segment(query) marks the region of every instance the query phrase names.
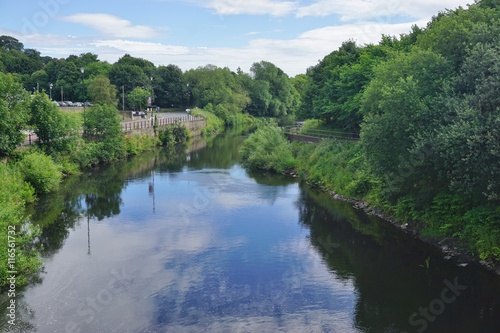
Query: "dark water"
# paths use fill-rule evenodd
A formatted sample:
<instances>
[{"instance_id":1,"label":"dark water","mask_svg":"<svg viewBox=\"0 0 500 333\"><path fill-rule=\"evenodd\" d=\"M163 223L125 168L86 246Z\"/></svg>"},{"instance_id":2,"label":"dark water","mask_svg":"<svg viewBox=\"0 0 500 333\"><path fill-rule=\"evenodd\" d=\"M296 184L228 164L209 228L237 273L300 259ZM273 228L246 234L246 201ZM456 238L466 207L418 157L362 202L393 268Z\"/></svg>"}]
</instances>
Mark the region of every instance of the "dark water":
<instances>
[{"instance_id":1,"label":"dark water","mask_svg":"<svg viewBox=\"0 0 500 333\"><path fill-rule=\"evenodd\" d=\"M243 136L227 134L207 143L199 141L190 153L156 151L67 180L60 192L42 198L33 210L33 218L43 229L45 269L40 282L26 289L17 299L16 325L11 331L25 332L383 332L500 332L500 278L492 276L475 267L459 267L452 261L443 260L438 252L418 241L413 240L379 219L367 215L304 185L278 176L247 172L238 163L238 152ZM8 331L9 327L2 322L2 331Z\"/></svg>"}]
</instances>

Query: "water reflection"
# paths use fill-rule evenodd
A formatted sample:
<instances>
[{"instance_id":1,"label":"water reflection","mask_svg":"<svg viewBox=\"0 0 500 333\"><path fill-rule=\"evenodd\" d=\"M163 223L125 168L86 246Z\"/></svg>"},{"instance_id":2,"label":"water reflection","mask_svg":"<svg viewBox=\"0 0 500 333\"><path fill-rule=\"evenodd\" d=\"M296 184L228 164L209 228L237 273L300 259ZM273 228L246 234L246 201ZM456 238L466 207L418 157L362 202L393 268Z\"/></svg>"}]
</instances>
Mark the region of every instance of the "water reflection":
<instances>
[{"instance_id":1,"label":"water reflection","mask_svg":"<svg viewBox=\"0 0 500 333\"><path fill-rule=\"evenodd\" d=\"M470 268L463 269L442 259L433 249L401 234L386 223L289 179L258 173L247 173L238 163L238 152L243 136L230 134L208 142L201 150L170 152L158 150L68 180L62 191L40 199L33 217L43 228L46 262L43 283L30 287L19 298L19 332L202 332L416 332L418 327L410 325L408 317L441 295L444 278L452 282L455 277L468 288L430 324L425 332L498 332L498 301L500 290L498 281ZM431 262L428 268L423 265L429 257Z\"/></svg>"}]
</instances>

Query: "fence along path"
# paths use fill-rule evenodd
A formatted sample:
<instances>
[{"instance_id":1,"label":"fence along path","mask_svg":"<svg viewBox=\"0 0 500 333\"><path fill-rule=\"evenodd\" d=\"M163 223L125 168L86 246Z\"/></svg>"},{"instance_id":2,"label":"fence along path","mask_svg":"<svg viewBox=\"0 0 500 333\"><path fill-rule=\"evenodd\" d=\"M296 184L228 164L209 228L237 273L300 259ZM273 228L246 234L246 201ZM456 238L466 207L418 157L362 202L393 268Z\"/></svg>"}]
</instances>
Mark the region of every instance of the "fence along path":
<instances>
[{"instance_id":1,"label":"fence along path","mask_svg":"<svg viewBox=\"0 0 500 333\"><path fill-rule=\"evenodd\" d=\"M153 118L135 121L122 122L122 131L128 131L138 129L148 128L153 127L156 120L157 126L164 126L172 124L176 124L195 121L200 121L205 119L201 117L190 116L192 115L187 115L182 117L166 118L156 118L158 119Z\"/></svg>"},{"instance_id":2,"label":"fence along path","mask_svg":"<svg viewBox=\"0 0 500 333\"><path fill-rule=\"evenodd\" d=\"M304 130L299 124L294 126L289 126L284 128L284 133L290 136L292 135L298 139L304 139L305 141L309 138L314 138L315 143L325 139L329 140L333 139L343 141L355 141L359 140L359 134L332 130L316 129L310 129Z\"/></svg>"},{"instance_id":3,"label":"fence along path","mask_svg":"<svg viewBox=\"0 0 500 333\"><path fill-rule=\"evenodd\" d=\"M138 129L144 129L153 127L155 119L151 118L147 119L136 121L138 120L133 121L121 122L122 131L130 131ZM205 118L188 115L183 117L161 118L156 119L158 126L167 126L165 125L184 123L186 122L201 121ZM38 141L37 135L32 131L25 131L26 138L24 142L19 146L28 146ZM80 133L84 133L81 130Z\"/></svg>"}]
</instances>

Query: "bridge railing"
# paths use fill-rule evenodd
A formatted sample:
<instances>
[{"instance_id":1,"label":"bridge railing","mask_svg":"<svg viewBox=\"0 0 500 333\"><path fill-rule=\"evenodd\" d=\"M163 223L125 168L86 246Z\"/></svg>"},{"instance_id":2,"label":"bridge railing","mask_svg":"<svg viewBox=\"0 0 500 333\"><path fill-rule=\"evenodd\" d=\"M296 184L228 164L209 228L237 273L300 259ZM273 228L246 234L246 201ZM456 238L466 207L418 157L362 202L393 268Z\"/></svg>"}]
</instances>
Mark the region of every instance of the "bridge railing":
<instances>
[{"instance_id":1,"label":"bridge railing","mask_svg":"<svg viewBox=\"0 0 500 333\"><path fill-rule=\"evenodd\" d=\"M302 126L289 126L284 129L285 133L313 137L325 139L350 140L354 141L359 140L359 134L333 130L317 129L303 129Z\"/></svg>"}]
</instances>

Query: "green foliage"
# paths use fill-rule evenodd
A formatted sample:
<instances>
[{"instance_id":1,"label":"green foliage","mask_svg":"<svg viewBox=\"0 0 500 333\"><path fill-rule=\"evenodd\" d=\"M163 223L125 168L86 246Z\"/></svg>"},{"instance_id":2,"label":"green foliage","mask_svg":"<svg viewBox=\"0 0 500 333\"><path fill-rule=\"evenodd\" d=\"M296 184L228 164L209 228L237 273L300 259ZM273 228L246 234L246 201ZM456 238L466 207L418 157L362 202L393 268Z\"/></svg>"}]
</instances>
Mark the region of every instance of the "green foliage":
<instances>
[{"instance_id":1,"label":"green foliage","mask_svg":"<svg viewBox=\"0 0 500 333\"><path fill-rule=\"evenodd\" d=\"M280 117L295 112L298 105L297 99L297 93L288 76L282 70L271 63L266 61L252 64L251 70L254 79L251 83L249 87L251 94L252 105L249 106L249 112L255 115L276 117Z\"/></svg>"},{"instance_id":2,"label":"green foliage","mask_svg":"<svg viewBox=\"0 0 500 333\"><path fill-rule=\"evenodd\" d=\"M205 108L205 110L195 109L191 110L191 115L198 117L202 117L206 119L207 126L202 130L202 135L208 135L212 134L219 133L224 130L224 121L218 117L213 113L213 106L209 103Z\"/></svg>"},{"instance_id":3,"label":"green foliage","mask_svg":"<svg viewBox=\"0 0 500 333\"><path fill-rule=\"evenodd\" d=\"M158 139L155 137L151 137L145 133L141 135L135 135L125 138L126 151L128 155L137 155L145 151L152 150L158 143Z\"/></svg>"},{"instance_id":4,"label":"green foliage","mask_svg":"<svg viewBox=\"0 0 500 333\"><path fill-rule=\"evenodd\" d=\"M95 104L103 104L115 107L117 106L117 90L115 86L111 84L109 80L106 76L102 75L97 76L93 77L88 80L88 90L89 100Z\"/></svg>"},{"instance_id":5,"label":"green foliage","mask_svg":"<svg viewBox=\"0 0 500 333\"><path fill-rule=\"evenodd\" d=\"M51 102L46 94L42 93L37 93L33 98L30 106L31 116L29 124L33 127L42 145L56 145L60 143L68 133L68 130L62 114L58 107Z\"/></svg>"},{"instance_id":6,"label":"green foliage","mask_svg":"<svg viewBox=\"0 0 500 333\"><path fill-rule=\"evenodd\" d=\"M172 146L176 144L180 144L183 145L188 143L190 139L190 133L188 129L184 125L180 124L170 125L163 128L159 133L158 138L162 146Z\"/></svg>"},{"instance_id":7,"label":"green foliage","mask_svg":"<svg viewBox=\"0 0 500 333\"><path fill-rule=\"evenodd\" d=\"M296 144L296 154L298 162L297 170L301 176L316 186L331 190L343 195L354 197L362 197L368 194L373 187L376 181L366 170L367 168L361 144L350 142L341 143L336 141L324 141L318 144Z\"/></svg>"},{"instance_id":8,"label":"green foliage","mask_svg":"<svg viewBox=\"0 0 500 333\"><path fill-rule=\"evenodd\" d=\"M18 145L24 141L25 137L21 131L27 128L29 97L27 92L23 90L21 84L17 83L12 75L0 73L0 155L9 155Z\"/></svg>"},{"instance_id":9,"label":"green foliage","mask_svg":"<svg viewBox=\"0 0 500 333\"><path fill-rule=\"evenodd\" d=\"M377 46L369 45L363 48L356 46L355 41L345 41L340 48L324 58L318 65L309 69L307 75L308 79L303 85L301 109L300 113L301 117L311 117L323 120L328 124L332 123L336 127L353 132L358 131L361 120L361 99L365 88L373 76L373 69L376 65L389 57L390 51L386 46Z\"/></svg>"},{"instance_id":10,"label":"green foliage","mask_svg":"<svg viewBox=\"0 0 500 333\"><path fill-rule=\"evenodd\" d=\"M167 66L159 66L153 79L154 91L156 96L155 100L155 104L164 107L181 107L186 101L186 93L183 88L187 86L184 80L182 71L177 65L169 65Z\"/></svg>"},{"instance_id":11,"label":"green foliage","mask_svg":"<svg viewBox=\"0 0 500 333\"><path fill-rule=\"evenodd\" d=\"M34 201L34 192L32 187L23 181L21 174L10 166L0 163L0 230L3 230L0 234L0 290L3 290L8 285L7 272L9 269L8 264L9 252L8 231L14 229L16 234L10 234L16 239L15 262L15 270L17 271L16 284L18 288L26 285L37 272L41 266L40 258L34 250L32 245L35 241L36 237L40 234L40 229L35 227L27 222L27 217L24 212L25 203Z\"/></svg>"},{"instance_id":12,"label":"green foliage","mask_svg":"<svg viewBox=\"0 0 500 333\"><path fill-rule=\"evenodd\" d=\"M140 87L137 87L131 91L127 96L127 100L129 105L135 110L143 110L147 107L148 99L151 95L151 92L145 89Z\"/></svg>"},{"instance_id":13,"label":"green foliage","mask_svg":"<svg viewBox=\"0 0 500 333\"><path fill-rule=\"evenodd\" d=\"M93 142L97 144L97 159L104 162L111 161L124 157L126 154L125 140L121 128L120 118L117 111L114 107L103 105L96 105L89 109L85 116L84 129L86 142Z\"/></svg>"},{"instance_id":14,"label":"green foliage","mask_svg":"<svg viewBox=\"0 0 500 333\"><path fill-rule=\"evenodd\" d=\"M433 186L437 185L433 168L432 150L428 147L429 142L434 134L434 129L446 121L446 116L438 107L438 96L450 74L449 67L446 60L440 56L431 52L414 49L411 53L399 55L390 61L379 65L375 70L375 76L366 89L363 98L362 110L365 115L362 127L361 136L367 160L375 175L384 179L386 184L385 192L388 199L394 200L403 193L416 193L420 195L422 191L428 191L432 197Z\"/></svg>"},{"instance_id":15,"label":"green foliage","mask_svg":"<svg viewBox=\"0 0 500 333\"><path fill-rule=\"evenodd\" d=\"M18 164L19 169L24 178L25 181L32 185L36 192L37 193L47 193L56 190L62 179L62 174L58 166L51 157L39 152L32 152L23 156L22 159Z\"/></svg>"},{"instance_id":16,"label":"green foliage","mask_svg":"<svg viewBox=\"0 0 500 333\"><path fill-rule=\"evenodd\" d=\"M212 104L219 112L218 116L223 115L224 119L229 114L234 114L241 113L250 102L248 93L241 84L239 77L226 68L219 68L213 65L209 65L188 71L184 75L185 80L188 84L186 93L187 105L205 108L208 104Z\"/></svg>"},{"instance_id":17,"label":"green foliage","mask_svg":"<svg viewBox=\"0 0 500 333\"><path fill-rule=\"evenodd\" d=\"M463 238L467 239L472 245L479 255L481 259L485 260L500 261L500 207L481 206L470 210L464 214L464 218L466 225L463 235Z\"/></svg>"},{"instance_id":18,"label":"green foliage","mask_svg":"<svg viewBox=\"0 0 500 333\"><path fill-rule=\"evenodd\" d=\"M296 164L295 158L293 157L291 144L287 140L282 130L276 126L259 127L245 142L241 150L243 161L246 166L253 169L268 170L272 170L280 173L284 173L295 168Z\"/></svg>"}]
</instances>

